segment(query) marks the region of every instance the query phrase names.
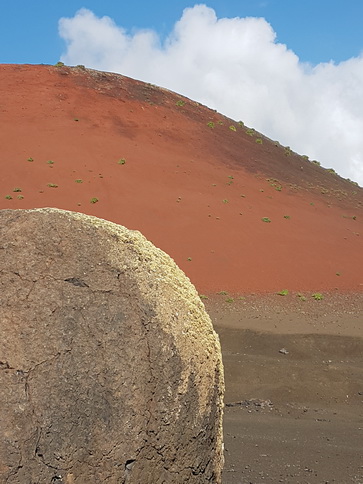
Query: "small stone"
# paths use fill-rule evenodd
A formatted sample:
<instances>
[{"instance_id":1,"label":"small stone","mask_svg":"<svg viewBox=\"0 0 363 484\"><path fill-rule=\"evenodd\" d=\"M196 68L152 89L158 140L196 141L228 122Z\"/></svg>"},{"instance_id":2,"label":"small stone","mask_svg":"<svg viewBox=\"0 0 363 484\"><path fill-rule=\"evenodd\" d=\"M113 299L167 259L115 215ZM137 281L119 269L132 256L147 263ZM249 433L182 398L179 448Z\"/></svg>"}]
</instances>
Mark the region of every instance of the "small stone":
<instances>
[{"instance_id":1,"label":"small stone","mask_svg":"<svg viewBox=\"0 0 363 484\"><path fill-rule=\"evenodd\" d=\"M290 353L289 352L286 348L283 348L279 350L279 353L286 355Z\"/></svg>"}]
</instances>

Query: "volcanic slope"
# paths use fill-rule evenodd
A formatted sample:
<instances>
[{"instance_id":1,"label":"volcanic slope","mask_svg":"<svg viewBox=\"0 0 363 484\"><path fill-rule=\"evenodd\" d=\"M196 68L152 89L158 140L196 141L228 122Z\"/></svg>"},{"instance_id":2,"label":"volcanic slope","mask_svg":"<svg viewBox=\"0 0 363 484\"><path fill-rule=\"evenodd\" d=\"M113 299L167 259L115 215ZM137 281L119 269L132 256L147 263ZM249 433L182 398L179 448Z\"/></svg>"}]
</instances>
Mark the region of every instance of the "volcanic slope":
<instances>
[{"instance_id":1,"label":"volcanic slope","mask_svg":"<svg viewBox=\"0 0 363 484\"><path fill-rule=\"evenodd\" d=\"M0 65L0 168L0 208L29 208L50 206L94 215L140 231L157 246L170 254L203 294L225 291L234 293L271 292L286 289L297 291L321 291L326 290L363 291L363 189L329 171L245 126L175 93L120 75L89 70L83 67L16 65Z\"/></svg>"}]
</instances>

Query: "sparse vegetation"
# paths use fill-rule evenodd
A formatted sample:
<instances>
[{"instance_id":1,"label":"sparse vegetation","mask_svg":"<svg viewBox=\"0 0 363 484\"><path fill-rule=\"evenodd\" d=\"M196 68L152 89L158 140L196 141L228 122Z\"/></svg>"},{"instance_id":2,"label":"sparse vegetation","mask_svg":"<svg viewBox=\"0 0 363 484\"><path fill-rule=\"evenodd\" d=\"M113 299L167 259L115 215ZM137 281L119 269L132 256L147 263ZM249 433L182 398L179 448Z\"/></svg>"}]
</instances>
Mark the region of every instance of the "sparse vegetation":
<instances>
[{"instance_id":1,"label":"sparse vegetation","mask_svg":"<svg viewBox=\"0 0 363 484\"><path fill-rule=\"evenodd\" d=\"M83 183L83 180L81 179L76 179L75 182L76 183L81 184L79 183Z\"/></svg>"},{"instance_id":2,"label":"sparse vegetation","mask_svg":"<svg viewBox=\"0 0 363 484\"><path fill-rule=\"evenodd\" d=\"M246 131L246 135L247 134L251 136L253 136L255 132L254 129L247 129Z\"/></svg>"},{"instance_id":3,"label":"sparse vegetation","mask_svg":"<svg viewBox=\"0 0 363 484\"><path fill-rule=\"evenodd\" d=\"M219 295L228 295L228 292L226 291L222 291L224 290L220 291L216 294Z\"/></svg>"},{"instance_id":4,"label":"sparse vegetation","mask_svg":"<svg viewBox=\"0 0 363 484\"><path fill-rule=\"evenodd\" d=\"M290 219L290 216L288 215L284 215L285 220L286 219Z\"/></svg>"},{"instance_id":5,"label":"sparse vegetation","mask_svg":"<svg viewBox=\"0 0 363 484\"><path fill-rule=\"evenodd\" d=\"M207 123L207 125L208 127L213 129L215 127L215 123L211 121Z\"/></svg>"},{"instance_id":6,"label":"sparse vegetation","mask_svg":"<svg viewBox=\"0 0 363 484\"><path fill-rule=\"evenodd\" d=\"M189 261L192 261L192 259L193 258L189 257L188 256L187 261L191 262Z\"/></svg>"},{"instance_id":7,"label":"sparse vegetation","mask_svg":"<svg viewBox=\"0 0 363 484\"><path fill-rule=\"evenodd\" d=\"M209 299L208 296L204 295L205 294L201 294L199 295L200 299L205 300Z\"/></svg>"},{"instance_id":8,"label":"sparse vegetation","mask_svg":"<svg viewBox=\"0 0 363 484\"><path fill-rule=\"evenodd\" d=\"M321 166L320 162L315 160L312 160L312 163L318 166Z\"/></svg>"},{"instance_id":9,"label":"sparse vegetation","mask_svg":"<svg viewBox=\"0 0 363 484\"><path fill-rule=\"evenodd\" d=\"M243 128L245 126L243 121L239 121L238 124L239 126Z\"/></svg>"},{"instance_id":10,"label":"sparse vegetation","mask_svg":"<svg viewBox=\"0 0 363 484\"><path fill-rule=\"evenodd\" d=\"M263 142L264 141L260 138L256 138L255 142L258 144L262 144Z\"/></svg>"},{"instance_id":11,"label":"sparse vegetation","mask_svg":"<svg viewBox=\"0 0 363 484\"><path fill-rule=\"evenodd\" d=\"M35 160L31 157L30 157L26 160L29 162L33 162Z\"/></svg>"},{"instance_id":12,"label":"sparse vegetation","mask_svg":"<svg viewBox=\"0 0 363 484\"><path fill-rule=\"evenodd\" d=\"M263 217L261 220L266 223L270 223L272 221L267 217Z\"/></svg>"},{"instance_id":13,"label":"sparse vegetation","mask_svg":"<svg viewBox=\"0 0 363 484\"><path fill-rule=\"evenodd\" d=\"M80 64L80 65L75 66L79 69L85 70L86 69L85 66Z\"/></svg>"},{"instance_id":14,"label":"sparse vegetation","mask_svg":"<svg viewBox=\"0 0 363 484\"><path fill-rule=\"evenodd\" d=\"M323 299L325 297L320 293L316 293L312 294L312 297L316 300L318 301Z\"/></svg>"},{"instance_id":15,"label":"sparse vegetation","mask_svg":"<svg viewBox=\"0 0 363 484\"><path fill-rule=\"evenodd\" d=\"M63 63L64 62L59 61L53 66L58 67L62 67L66 65Z\"/></svg>"},{"instance_id":16,"label":"sparse vegetation","mask_svg":"<svg viewBox=\"0 0 363 484\"><path fill-rule=\"evenodd\" d=\"M93 204L97 203L99 200L98 198L94 197L92 199L91 197L90 203Z\"/></svg>"},{"instance_id":17,"label":"sparse vegetation","mask_svg":"<svg viewBox=\"0 0 363 484\"><path fill-rule=\"evenodd\" d=\"M6 194L5 199L10 200L12 199L12 196L11 195L7 195Z\"/></svg>"},{"instance_id":18,"label":"sparse vegetation","mask_svg":"<svg viewBox=\"0 0 363 484\"><path fill-rule=\"evenodd\" d=\"M277 295L285 296L289 294L289 291L286 289L284 289L282 290L278 292L277 291Z\"/></svg>"},{"instance_id":19,"label":"sparse vegetation","mask_svg":"<svg viewBox=\"0 0 363 484\"><path fill-rule=\"evenodd\" d=\"M24 196L23 195L19 195L16 197L20 200L24 199Z\"/></svg>"},{"instance_id":20,"label":"sparse vegetation","mask_svg":"<svg viewBox=\"0 0 363 484\"><path fill-rule=\"evenodd\" d=\"M13 189L13 192L20 192L23 190L21 188L17 187Z\"/></svg>"},{"instance_id":21,"label":"sparse vegetation","mask_svg":"<svg viewBox=\"0 0 363 484\"><path fill-rule=\"evenodd\" d=\"M124 158L120 158L122 159L119 159L117 163L121 165L124 165L126 163L126 159Z\"/></svg>"},{"instance_id":22,"label":"sparse vegetation","mask_svg":"<svg viewBox=\"0 0 363 484\"><path fill-rule=\"evenodd\" d=\"M233 303L234 302L234 298L230 297L226 299L226 302L229 303Z\"/></svg>"},{"instance_id":23,"label":"sparse vegetation","mask_svg":"<svg viewBox=\"0 0 363 484\"><path fill-rule=\"evenodd\" d=\"M223 199L222 202L224 203L228 203L228 199Z\"/></svg>"},{"instance_id":24,"label":"sparse vegetation","mask_svg":"<svg viewBox=\"0 0 363 484\"><path fill-rule=\"evenodd\" d=\"M235 126L234 125L230 125L232 126L229 126L229 129L236 132L237 130Z\"/></svg>"},{"instance_id":25,"label":"sparse vegetation","mask_svg":"<svg viewBox=\"0 0 363 484\"><path fill-rule=\"evenodd\" d=\"M288 146L286 146L284 152L285 150L285 155L288 156L290 156L292 152L290 147Z\"/></svg>"},{"instance_id":26,"label":"sparse vegetation","mask_svg":"<svg viewBox=\"0 0 363 484\"><path fill-rule=\"evenodd\" d=\"M180 99L181 100L179 100L176 102L176 106L181 107L185 105L185 101L184 101Z\"/></svg>"},{"instance_id":27,"label":"sparse vegetation","mask_svg":"<svg viewBox=\"0 0 363 484\"><path fill-rule=\"evenodd\" d=\"M58 185L53 183L49 183L46 185L50 188L58 188Z\"/></svg>"},{"instance_id":28,"label":"sparse vegetation","mask_svg":"<svg viewBox=\"0 0 363 484\"><path fill-rule=\"evenodd\" d=\"M54 164L54 161L53 160L49 160L48 159L47 164L52 165Z\"/></svg>"}]
</instances>

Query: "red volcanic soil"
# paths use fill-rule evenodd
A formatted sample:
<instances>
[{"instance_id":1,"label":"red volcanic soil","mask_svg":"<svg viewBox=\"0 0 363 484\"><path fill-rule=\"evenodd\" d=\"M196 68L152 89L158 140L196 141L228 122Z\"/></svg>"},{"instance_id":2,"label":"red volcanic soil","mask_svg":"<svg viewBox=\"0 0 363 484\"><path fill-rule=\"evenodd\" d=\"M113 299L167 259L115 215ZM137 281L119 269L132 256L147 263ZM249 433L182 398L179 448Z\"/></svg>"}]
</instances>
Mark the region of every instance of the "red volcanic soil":
<instances>
[{"instance_id":1,"label":"red volcanic soil","mask_svg":"<svg viewBox=\"0 0 363 484\"><path fill-rule=\"evenodd\" d=\"M236 293L271 292L286 289L294 291L321 291L326 290L363 291L363 189L296 154L260 134L197 103L166 90L121 76L82 68L20 65L1 65L0 70L0 168L0 208L27 208L51 206L98 216L140 231L157 246L170 254L202 293L211 293L223 290Z\"/></svg>"}]
</instances>

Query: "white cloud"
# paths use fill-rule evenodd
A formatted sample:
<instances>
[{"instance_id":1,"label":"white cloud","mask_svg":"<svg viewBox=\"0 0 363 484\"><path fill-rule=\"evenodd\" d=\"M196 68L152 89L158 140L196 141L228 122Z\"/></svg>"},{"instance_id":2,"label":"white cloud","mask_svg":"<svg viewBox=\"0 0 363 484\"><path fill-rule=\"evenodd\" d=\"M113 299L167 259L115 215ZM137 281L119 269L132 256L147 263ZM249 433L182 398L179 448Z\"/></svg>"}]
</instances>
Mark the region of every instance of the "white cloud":
<instances>
[{"instance_id":1,"label":"white cloud","mask_svg":"<svg viewBox=\"0 0 363 484\"><path fill-rule=\"evenodd\" d=\"M303 64L295 54L284 45L276 42L276 35L270 24L261 18L217 18L214 10L203 5L186 8L167 39L162 43L157 33L151 30L128 32L108 17L99 18L87 9L80 9L73 18L62 18L59 22L59 33L66 43L66 51L60 60L70 65L81 64L97 69L116 72L162 86L201 102L236 120L241 120L270 137L290 146L296 151L318 160L326 167L332 167L341 175L363 183L363 55L338 64L324 63L314 66Z\"/></svg>"}]
</instances>

